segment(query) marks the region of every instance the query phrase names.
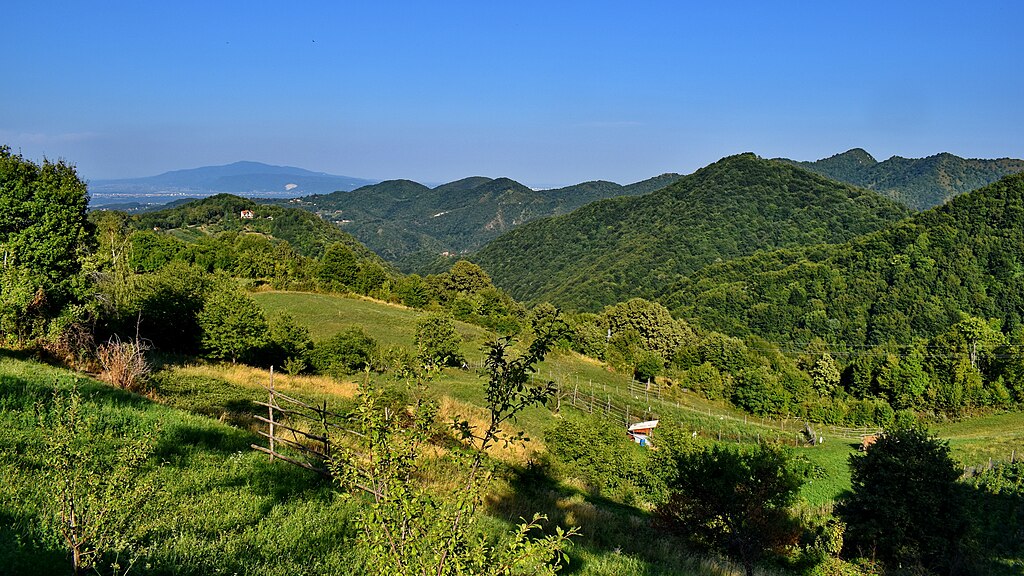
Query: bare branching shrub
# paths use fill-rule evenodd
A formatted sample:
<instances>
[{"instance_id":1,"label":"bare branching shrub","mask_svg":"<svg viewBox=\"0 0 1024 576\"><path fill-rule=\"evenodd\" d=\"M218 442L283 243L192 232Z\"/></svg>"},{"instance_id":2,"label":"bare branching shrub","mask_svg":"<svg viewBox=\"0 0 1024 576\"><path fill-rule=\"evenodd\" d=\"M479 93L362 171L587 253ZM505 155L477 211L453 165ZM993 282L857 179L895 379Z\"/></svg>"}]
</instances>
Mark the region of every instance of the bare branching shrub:
<instances>
[{"instance_id":1,"label":"bare branching shrub","mask_svg":"<svg viewBox=\"0 0 1024 576\"><path fill-rule=\"evenodd\" d=\"M97 356L103 368L103 377L109 382L116 387L135 392L141 391L150 372L150 367L145 358L145 352L150 348L145 342L137 338L133 341L122 342L115 334L106 344L100 345L97 349Z\"/></svg>"},{"instance_id":2,"label":"bare branching shrub","mask_svg":"<svg viewBox=\"0 0 1024 576\"><path fill-rule=\"evenodd\" d=\"M42 351L54 360L74 369L85 370L95 369L95 361L92 356L92 352L94 344L92 332L89 328L82 312L72 307L50 322L43 337L39 338L37 342Z\"/></svg>"}]
</instances>

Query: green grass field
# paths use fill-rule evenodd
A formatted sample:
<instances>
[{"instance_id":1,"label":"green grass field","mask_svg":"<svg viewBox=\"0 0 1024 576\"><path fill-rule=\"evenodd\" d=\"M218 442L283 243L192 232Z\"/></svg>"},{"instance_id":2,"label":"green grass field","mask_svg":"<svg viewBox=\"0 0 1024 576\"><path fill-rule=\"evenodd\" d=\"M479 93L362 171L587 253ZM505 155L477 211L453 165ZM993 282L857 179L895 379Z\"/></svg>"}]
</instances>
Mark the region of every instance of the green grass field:
<instances>
[{"instance_id":1,"label":"green grass field","mask_svg":"<svg viewBox=\"0 0 1024 576\"><path fill-rule=\"evenodd\" d=\"M610 405L620 409L605 416L611 425L626 426L624 407L629 405L631 422L656 417L685 427L708 439L745 443L761 440L779 440L792 444L800 425L794 421L777 421L748 417L742 412L721 402L713 402L691 393L666 391L661 399L630 393L630 378L611 370L604 364L571 352L554 351L538 366L537 379L555 381L560 388L563 410L572 410L571 398L575 389L578 410L593 410L600 415ZM314 338L323 338L350 327L357 326L382 343L412 348L416 322L425 312L363 299L333 295L290 292L261 292L253 295L270 315L288 313L309 329ZM836 439L817 447L802 447L797 452L824 470L824 477L814 479L803 488L802 496L813 505L825 504L850 486L847 457L854 451L849 440ZM430 381L430 391L439 396L447 396L473 406L483 406L483 376L475 370L447 369ZM533 407L521 415L515 425L534 439L531 449L544 449L540 439L556 421L550 407ZM458 328L464 338L462 353L477 367L482 358L481 347L494 336L480 327L458 322Z\"/></svg>"},{"instance_id":2,"label":"green grass field","mask_svg":"<svg viewBox=\"0 0 1024 576\"><path fill-rule=\"evenodd\" d=\"M287 575L305 573L360 574L359 563L345 543L352 531L353 504L338 499L327 484L301 469L270 464L266 457L248 448L258 437L217 420L174 409L66 371L16 357L0 350L0 542L0 575L71 574L70 558L47 520L53 501L45 488L50 480L43 463L48 433L36 423L36 414L47 409L55 389L65 394L75 386L84 400L84 411L98 418L96 433L89 436L89 444L98 452L114 450L121 440L156 432L153 452L137 476L137 484L150 486L130 534L139 557L132 573L189 575L247 573ZM130 555L119 558L123 571L132 559Z\"/></svg>"},{"instance_id":3,"label":"green grass field","mask_svg":"<svg viewBox=\"0 0 1024 576\"><path fill-rule=\"evenodd\" d=\"M272 316L284 313L290 314L302 325L308 328L313 340L323 340L348 328L360 327L369 335L383 345L395 345L413 348L416 322L428 313L423 311L363 298L300 292L258 292L253 294L254 299ZM456 328L463 338L463 353L469 361L479 362L482 357L479 349L493 336L483 328L457 321Z\"/></svg>"},{"instance_id":4,"label":"green grass field","mask_svg":"<svg viewBox=\"0 0 1024 576\"><path fill-rule=\"evenodd\" d=\"M706 437L735 442L749 442L775 438L792 443L802 422L753 418L724 403L710 401L695 394L669 390L660 401L629 393L629 378L610 370L605 364L569 352L554 352L539 367L537 378L554 381L560 386L565 410L575 388L579 407L601 412L603 406L632 406L631 420L657 416L687 427ZM256 300L271 314L287 312L309 328L315 338L328 336L347 327L360 326L381 343L412 347L415 322L425 312L368 300L320 294L277 292L255 293ZM931 425L932 432L949 441L954 457L969 467L1024 456L1024 413L1009 413L974 418L954 423ZM854 432L819 426L818 433L826 438L825 444L813 447L801 447L797 452L821 468L825 477L812 479L803 489L802 496L813 505L825 505L850 486L848 459L855 451L860 438ZM471 404L482 405L482 377L474 371L447 370L430 384L435 391ZM493 336L482 328L459 322L459 330L464 336L463 353L475 364L482 358L479 348ZM534 438L540 438L553 421L550 409L534 408L523 414L518 425ZM610 421L625 421L622 413L607 416Z\"/></svg>"},{"instance_id":5,"label":"green grass field","mask_svg":"<svg viewBox=\"0 0 1024 576\"><path fill-rule=\"evenodd\" d=\"M98 416L98 431L116 425L116 433L88 436L101 452L113 451L123 439L154 433L154 451L137 476L138 484L151 487L126 534L136 554L117 557L123 571L133 560L132 573L189 575L196 574L365 574L350 539L357 536L353 522L361 500L341 498L329 484L310 473L282 463L270 463L266 456L248 447L263 440L251 432L219 421L218 412L254 399L252 385L236 383L252 377L236 366L173 368L156 380L153 396L174 406L110 388L106 384L0 350L0 541L0 574L71 574L70 557L47 520L53 503L46 489L49 480L41 461L49 435L36 424L36 413L45 412L55 389L64 394L76 387L84 399L85 411ZM642 512L541 483L513 489L516 476L512 469L499 468L493 496L489 497L479 527L493 539L536 510L548 512L552 522L583 527L570 552L569 573L584 576L620 574L732 576L741 572L730 563L690 553L677 538L659 533Z\"/></svg>"},{"instance_id":6,"label":"green grass field","mask_svg":"<svg viewBox=\"0 0 1024 576\"><path fill-rule=\"evenodd\" d=\"M213 364L167 365L153 377L148 398L127 394L90 379L0 350L0 540L11 544L0 548L0 574L69 574L71 569L61 543L45 522L47 480L40 460L47 438L34 417L55 389L80 388L88 406L128 436L156 430L156 449L139 478L161 488L146 502L145 521L135 530L145 574L300 573L359 574L360 561L345 542L355 533L352 523L359 501L339 499L331 486L303 470L268 462L265 456L249 449L250 443L262 443L251 415L265 392L260 386L270 374L252 367ZM494 534L508 529L519 517L540 510L562 526L578 525L584 530L571 554L570 574L736 574L736 568L691 554L674 538L658 533L644 511L594 496L546 477L525 482L518 474L534 450L544 450L542 435L558 421L552 405L527 409L513 425L533 439L526 451L495 454L502 463L481 525ZM536 378L559 382L562 411L572 411L570 389L576 389L577 410L593 410L611 426L625 426L621 412L602 413L611 404L630 407L632 418L655 416L711 440L744 444L767 440L795 444L802 422L755 419L724 404L670 388L663 389L660 399L630 387L630 380L599 363L571 352L555 351L540 365ZM318 339L356 325L385 345L412 347L415 322L424 312L367 300L317 294L265 292L254 295L270 314L289 312ZM1006 413L932 426L933 432L950 442L955 457L971 467L1024 452L1024 413ZM794 448L795 454L811 463L815 471L802 489L803 507L812 510L828 509L836 496L850 487L848 460L857 445L853 432L817 427L824 444ZM482 417L484 375L475 369L446 369L427 382L427 392L445 402L446 416ZM356 375L351 380L280 376L279 385L291 393L344 410L352 406ZM479 348L493 336L479 327L460 324L464 352L477 367L482 356ZM393 387L403 385L386 374L371 377Z\"/></svg>"}]
</instances>

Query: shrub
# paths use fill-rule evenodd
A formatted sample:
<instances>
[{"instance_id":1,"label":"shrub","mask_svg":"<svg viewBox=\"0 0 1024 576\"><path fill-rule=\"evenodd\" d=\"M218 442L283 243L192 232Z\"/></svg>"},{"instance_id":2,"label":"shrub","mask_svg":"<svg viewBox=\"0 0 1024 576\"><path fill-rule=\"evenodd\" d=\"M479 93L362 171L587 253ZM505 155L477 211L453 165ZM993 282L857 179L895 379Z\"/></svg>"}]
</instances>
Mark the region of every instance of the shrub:
<instances>
[{"instance_id":1,"label":"shrub","mask_svg":"<svg viewBox=\"0 0 1024 576\"><path fill-rule=\"evenodd\" d=\"M464 361L460 348L462 339L456 330L454 322L451 318L437 314L431 314L418 321L416 327L415 340L420 360L430 366L460 366Z\"/></svg>"},{"instance_id":2,"label":"shrub","mask_svg":"<svg viewBox=\"0 0 1024 576\"><path fill-rule=\"evenodd\" d=\"M326 340L315 344L308 356L309 362L318 373L335 375L346 374L351 374L362 370L369 366L377 347L376 341L364 332L361 328L353 327L341 332Z\"/></svg>"},{"instance_id":3,"label":"shrub","mask_svg":"<svg viewBox=\"0 0 1024 576\"><path fill-rule=\"evenodd\" d=\"M839 504L838 513L848 527L845 549L849 553L880 560L893 566L911 567L916 566L942 573L953 573L958 568L968 527L963 495L957 483L960 473L959 467L951 457L948 445L919 428L900 428L888 431L864 454L851 456L852 490Z\"/></svg>"},{"instance_id":4,"label":"shrub","mask_svg":"<svg viewBox=\"0 0 1024 576\"><path fill-rule=\"evenodd\" d=\"M116 387L135 392L141 391L150 372L150 367L145 358L145 351L149 349L147 344L138 339L126 342L121 341L119 337L113 336L106 344L100 345L97 349L97 356L104 371L105 378Z\"/></svg>"},{"instance_id":5,"label":"shrub","mask_svg":"<svg viewBox=\"0 0 1024 576\"><path fill-rule=\"evenodd\" d=\"M790 453L779 447L763 446L744 452L720 446L715 446L697 452L681 453L675 462L676 474L671 483L669 500L659 508L660 514L686 532L698 543L720 550L742 562L747 576L753 576L753 564L769 553L788 551L796 542L800 533L798 522L791 516L789 509L804 481L792 464Z\"/></svg>"}]
</instances>

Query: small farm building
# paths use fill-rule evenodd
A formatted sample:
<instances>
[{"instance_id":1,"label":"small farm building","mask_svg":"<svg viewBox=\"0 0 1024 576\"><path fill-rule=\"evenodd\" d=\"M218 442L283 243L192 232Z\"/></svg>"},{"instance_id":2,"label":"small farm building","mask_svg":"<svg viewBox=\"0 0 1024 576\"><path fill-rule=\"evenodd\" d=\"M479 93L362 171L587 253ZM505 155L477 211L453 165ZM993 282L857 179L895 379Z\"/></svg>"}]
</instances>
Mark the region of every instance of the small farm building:
<instances>
[{"instance_id":1,"label":"small farm building","mask_svg":"<svg viewBox=\"0 0 1024 576\"><path fill-rule=\"evenodd\" d=\"M657 426L659 421L657 420L651 420L636 423L629 426L627 430L633 441L643 446L647 447L650 445L648 437Z\"/></svg>"}]
</instances>

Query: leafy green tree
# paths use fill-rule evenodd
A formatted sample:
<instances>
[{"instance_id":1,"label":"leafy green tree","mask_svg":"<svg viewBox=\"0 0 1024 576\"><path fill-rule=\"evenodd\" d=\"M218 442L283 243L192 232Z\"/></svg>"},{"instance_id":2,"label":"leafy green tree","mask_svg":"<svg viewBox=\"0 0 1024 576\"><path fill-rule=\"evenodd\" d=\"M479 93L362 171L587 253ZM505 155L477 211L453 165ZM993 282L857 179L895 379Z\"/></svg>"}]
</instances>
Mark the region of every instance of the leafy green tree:
<instances>
[{"instance_id":1,"label":"leafy green tree","mask_svg":"<svg viewBox=\"0 0 1024 576\"><path fill-rule=\"evenodd\" d=\"M429 366L441 367L446 366L460 366L464 361L460 348L463 339L456 329L454 321L449 317L439 314L430 314L417 321L416 327L415 340L420 360Z\"/></svg>"},{"instance_id":2,"label":"leafy green tree","mask_svg":"<svg viewBox=\"0 0 1024 576\"><path fill-rule=\"evenodd\" d=\"M602 318L613 336L633 329L641 338L643 349L656 353L663 359L671 359L679 347L685 344L696 344L696 339L692 330L685 322L675 320L664 306L639 298L634 298L625 302L607 307L602 314Z\"/></svg>"},{"instance_id":3,"label":"leafy green tree","mask_svg":"<svg viewBox=\"0 0 1024 576\"><path fill-rule=\"evenodd\" d=\"M684 373L682 382L683 386L703 393L708 398L712 400L716 400L721 398L726 395L728 382L726 378L715 366L708 362L705 362L697 366L692 367Z\"/></svg>"},{"instance_id":4,"label":"leafy green tree","mask_svg":"<svg viewBox=\"0 0 1024 576\"><path fill-rule=\"evenodd\" d=\"M275 270L275 257L273 244L266 236L259 234L239 234L234 243L233 247L236 254L234 272L237 276L256 279L273 277Z\"/></svg>"},{"instance_id":5,"label":"leafy green tree","mask_svg":"<svg viewBox=\"0 0 1024 576\"><path fill-rule=\"evenodd\" d=\"M790 398L787 392L781 384L778 376L765 367L758 367L744 370L738 374L734 381L731 400L738 406L756 415L785 414L788 406Z\"/></svg>"},{"instance_id":6,"label":"leafy green tree","mask_svg":"<svg viewBox=\"0 0 1024 576\"><path fill-rule=\"evenodd\" d=\"M351 249L340 242L336 242L328 246L321 258L317 271L317 277L324 283L337 289L354 288L358 277L359 269L357 257Z\"/></svg>"},{"instance_id":7,"label":"leafy green tree","mask_svg":"<svg viewBox=\"0 0 1024 576\"><path fill-rule=\"evenodd\" d=\"M659 375L663 372L665 364L664 360L659 354L649 351L644 351L637 356L633 375L636 380L642 382L646 382L653 381L655 377Z\"/></svg>"},{"instance_id":8,"label":"leafy green tree","mask_svg":"<svg viewBox=\"0 0 1024 576\"><path fill-rule=\"evenodd\" d=\"M129 256L132 268L137 272L153 272L161 269L173 260L186 247L183 242L169 235L146 230L136 231L129 236L130 247ZM234 261L233 254L231 260Z\"/></svg>"},{"instance_id":9,"label":"leafy green tree","mask_svg":"<svg viewBox=\"0 0 1024 576\"><path fill-rule=\"evenodd\" d=\"M607 331L599 325L597 314L589 313L571 314L566 315L571 348L577 352L599 360L604 360L607 349Z\"/></svg>"},{"instance_id":10,"label":"leafy green tree","mask_svg":"<svg viewBox=\"0 0 1024 576\"><path fill-rule=\"evenodd\" d=\"M108 324L108 330L123 337L134 337L137 331L157 348L190 354L198 352L202 344L203 332L199 316L215 283L214 277L198 267L180 262L173 262L160 270L134 278L131 287L132 293L129 304L125 308L112 310L105 319Z\"/></svg>"},{"instance_id":11,"label":"leafy green tree","mask_svg":"<svg viewBox=\"0 0 1024 576\"><path fill-rule=\"evenodd\" d=\"M421 457L428 442L437 435L437 404L422 400L403 410L385 404L381 390L361 388L357 416L362 428L362 452L338 446L331 467L337 482L344 488L357 493L369 494L370 501L356 521L362 535L354 542L366 564L366 572L407 576L453 576L486 574L500 576L554 575L567 560L564 551L576 531L557 528L554 534L536 537L543 516L537 514L497 541L485 535L475 526L478 506L483 502L486 488L493 469L486 452L498 443L525 443L523 434L507 434L503 428L526 408L546 401L556 392L552 382L531 383L530 375L550 348L553 339L545 334L534 339L521 357L508 356L513 341L504 337L488 345L485 369L489 378L484 389L489 417L486 426L477 427L464 420L456 421L451 430L467 449L448 451L450 476L457 488L440 498L420 483Z\"/></svg>"},{"instance_id":12,"label":"leafy green tree","mask_svg":"<svg viewBox=\"0 0 1024 576\"><path fill-rule=\"evenodd\" d=\"M369 295L380 290L387 280L387 275L383 267L373 262L364 262L360 267L356 277L355 288L360 294Z\"/></svg>"},{"instance_id":13,"label":"leafy green tree","mask_svg":"<svg viewBox=\"0 0 1024 576\"><path fill-rule=\"evenodd\" d=\"M285 313L274 317L269 321L268 339L266 347L260 355L260 364L283 367L290 361L303 361L306 356L312 348L312 343L308 329L298 324L290 314Z\"/></svg>"},{"instance_id":14,"label":"leafy green tree","mask_svg":"<svg viewBox=\"0 0 1024 576\"><path fill-rule=\"evenodd\" d=\"M363 370L368 367L378 348L377 342L359 327L352 327L336 334L327 340L316 343L308 355L312 367L319 373L337 375L354 373Z\"/></svg>"},{"instance_id":15,"label":"leafy green tree","mask_svg":"<svg viewBox=\"0 0 1024 576\"><path fill-rule=\"evenodd\" d=\"M838 514L847 525L846 550L851 555L878 559L892 566L912 567L917 566L944 574L955 573L960 566L969 529L963 494L957 483L961 471L951 457L948 444L939 440L917 426L889 430L864 454L851 456L852 491L838 505Z\"/></svg>"},{"instance_id":16,"label":"leafy green tree","mask_svg":"<svg viewBox=\"0 0 1024 576\"><path fill-rule=\"evenodd\" d=\"M414 308L424 308L430 301L430 290L423 278L416 274L412 274L402 278L398 283L396 287L395 292L402 304Z\"/></svg>"},{"instance_id":17,"label":"leafy green tree","mask_svg":"<svg viewBox=\"0 0 1024 576\"><path fill-rule=\"evenodd\" d=\"M674 462L674 472L668 500L657 509L661 515L692 536L696 542L724 552L742 563L748 576L752 576L754 564L770 552L783 553L799 539L800 527L789 511L803 482L802 475L796 471L789 453L779 446L760 446L746 452L720 446L714 446L698 451L680 452Z\"/></svg>"},{"instance_id":18,"label":"leafy green tree","mask_svg":"<svg viewBox=\"0 0 1024 576\"><path fill-rule=\"evenodd\" d=\"M734 374L738 374L743 369L750 365L749 352L746 346L742 340L724 335L717 332L709 332L701 341L697 347L702 361L710 363L720 370Z\"/></svg>"},{"instance_id":19,"label":"leafy green tree","mask_svg":"<svg viewBox=\"0 0 1024 576\"><path fill-rule=\"evenodd\" d=\"M74 167L61 161L54 163L45 160L41 166L12 153L8 146L0 146L0 303L0 332L22 340L28 336L39 336L47 322L58 315L67 305L82 299L84 292L84 279L80 273L88 245L91 227L86 217L88 198L85 184L78 177Z\"/></svg>"},{"instance_id":20,"label":"leafy green tree","mask_svg":"<svg viewBox=\"0 0 1024 576\"><path fill-rule=\"evenodd\" d=\"M826 351L815 363L811 370L811 375L814 387L817 392L823 396L830 396L839 383L841 374L838 365L832 356Z\"/></svg>"},{"instance_id":21,"label":"leafy green tree","mask_svg":"<svg viewBox=\"0 0 1024 576\"><path fill-rule=\"evenodd\" d=\"M230 360L234 363L240 360L251 360L254 353L263 348L267 342L268 325L263 311L248 294L227 282L222 282L208 297L203 308L198 315L198 323L202 333L202 347L210 358L221 360Z\"/></svg>"},{"instance_id":22,"label":"leafy green tree","mask_svg":"<svg viewBox=\"0 0 1024 576\"><path fill-rule=\"evenodd\" d=\"M481 268L477 265L466 260L460 260L455 263L447 274L444 284L446 290L450 292L454 295L459 293L468 294L472 294L493 286L490 276Z\"/></svg>"}]
</instances>

